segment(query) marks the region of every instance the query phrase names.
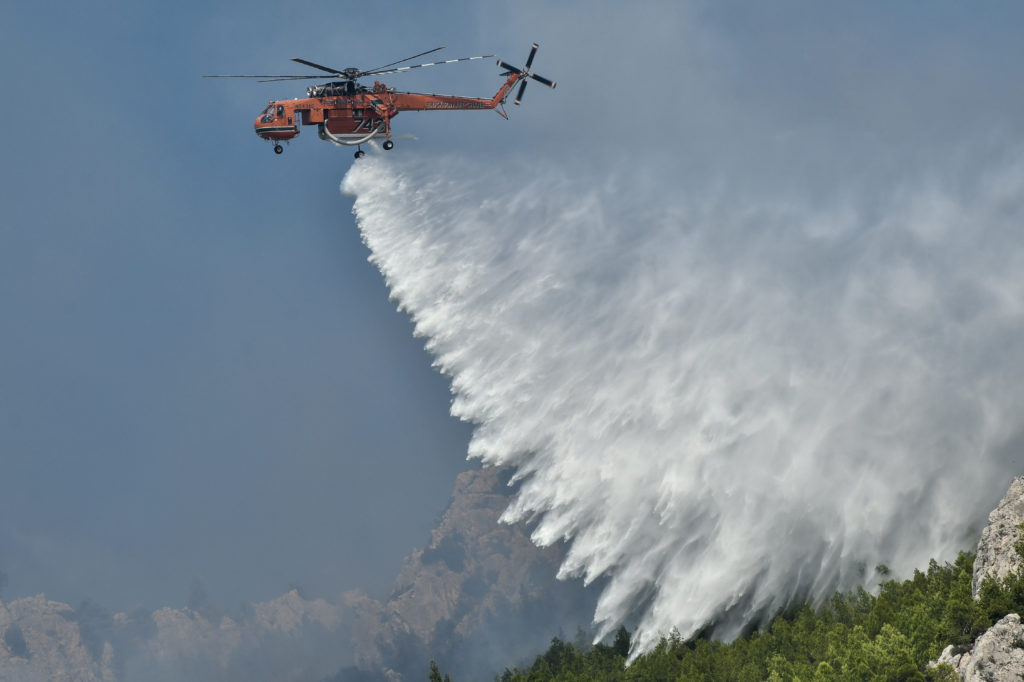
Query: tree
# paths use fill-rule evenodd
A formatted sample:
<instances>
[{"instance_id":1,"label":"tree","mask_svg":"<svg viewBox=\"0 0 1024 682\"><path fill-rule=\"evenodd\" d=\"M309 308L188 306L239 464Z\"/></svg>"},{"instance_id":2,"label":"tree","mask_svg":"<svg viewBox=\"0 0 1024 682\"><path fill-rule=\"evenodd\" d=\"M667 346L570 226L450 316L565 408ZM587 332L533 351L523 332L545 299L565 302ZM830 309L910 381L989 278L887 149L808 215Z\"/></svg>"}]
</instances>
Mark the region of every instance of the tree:
<instances>
[{"instance_id":1,"label":"tree","mask_svg":"<svg viewBox=\"0 0 1024 682\"><path fill-rule=\"evenodd\" d=\"M620 626L613 641L612 648L616 653L624 658L627 658L629 654L631 643L631 636L629 632L624 626Z\"/></svg>"},{"instance_id":2,"label":"tree","mask_svg":"<svg viewBox=\"0 0 1024 682\"><path fill-rule=\"evenodd\" d=\"M431 659L430 664L429 682L452 682L448 674L444 674L443 678L435 661Z\"/></svg>"},{"instance_id":3,"label":"tree","mask_svg":"<svg viewBox=\"0 0 1024 682\"><path fill-rule=\"evenodd\" d=\"M948 664L942 663L933 668L926 669L926 679L930 682L960 682L961 678L954 668Z\"/></svg>"}]
</instances>

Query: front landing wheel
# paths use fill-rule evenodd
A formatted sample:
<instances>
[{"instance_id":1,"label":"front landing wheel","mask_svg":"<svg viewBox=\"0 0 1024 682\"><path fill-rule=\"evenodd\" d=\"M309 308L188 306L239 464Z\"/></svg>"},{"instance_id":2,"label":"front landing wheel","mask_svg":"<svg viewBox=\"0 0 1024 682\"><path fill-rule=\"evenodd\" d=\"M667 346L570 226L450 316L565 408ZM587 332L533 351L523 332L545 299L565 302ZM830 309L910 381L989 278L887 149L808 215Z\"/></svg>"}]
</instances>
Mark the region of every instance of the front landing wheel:
<instances>
[{"instance_id":1,"label":"front landing wheel","mask_svg":"<svg viewBox=\"0 0 1024 682\"><path fill-rule=\"evenodd\" d=\"M280 144L275 144L274 149L275 154L279 154L283 153L284 149L283 148Z\"/></svg>"},{"instance_id":2,"label":"front landing wheel","mask_svg":"<svg viewBox=\"0 0 1024 682\"><path fill-rule=\"evenodd\" d=\"M384 150L390 150L394 147L394 143L390 140L386 140L383 144L382 146Z\"/></svg>"},{"instance_id":3,"label":"front landing wheel","mask_svg":"<svg viewBox=\"0 0 1024 682\"><path fill-rule=\"evenodd\" d=\"M354 153L354 158L359 159L365 156L365 152L361 150L359 150Z\"/></svg>"}]
</instances>

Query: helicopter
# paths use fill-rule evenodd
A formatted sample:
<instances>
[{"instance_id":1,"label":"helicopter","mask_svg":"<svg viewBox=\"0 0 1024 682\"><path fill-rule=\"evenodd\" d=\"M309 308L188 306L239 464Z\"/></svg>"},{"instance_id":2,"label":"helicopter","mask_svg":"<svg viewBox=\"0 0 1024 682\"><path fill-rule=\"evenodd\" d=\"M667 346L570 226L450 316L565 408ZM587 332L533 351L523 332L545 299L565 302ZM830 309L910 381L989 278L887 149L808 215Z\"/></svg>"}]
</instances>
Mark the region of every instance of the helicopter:
<instances>
[{"instance_id":1,"label":"helicopter","mask_svg":"<svg viewBox=\"0 0 1024 682\"><path fill-rule=\"evenodd\" d=\"M495 57L487 55L402 66L397 65L442 50L443 46L370 70L354 68L337 69L300 58L290 60L327 73L334 80L307 88L306 98L270 101L254 122L255 133L262 139L273 142L276 155L283 152L282 142L289 142L301 132L299 126L315 125L320 139L339 146L357 147L354 155L357 160L366 154L361 147L376 138L384 137L383 150L390 150L395 146L392 137L392 119L403 111L494 110L507 120L508 114L504 107L508 94L517 84L521 84L513 104L519 105L530 79L554 89L557 83L530 71L539 45L534 43L523 68L518 68L499 59L496 64L504 70L505 82L492 98L480 98L396 91L376 80L371 88L358 82L363 78L400 73L419 68ZM324 79L324 75L205 75L204 78L254 78L264 82Z\"/></svg>"}]
</instances>

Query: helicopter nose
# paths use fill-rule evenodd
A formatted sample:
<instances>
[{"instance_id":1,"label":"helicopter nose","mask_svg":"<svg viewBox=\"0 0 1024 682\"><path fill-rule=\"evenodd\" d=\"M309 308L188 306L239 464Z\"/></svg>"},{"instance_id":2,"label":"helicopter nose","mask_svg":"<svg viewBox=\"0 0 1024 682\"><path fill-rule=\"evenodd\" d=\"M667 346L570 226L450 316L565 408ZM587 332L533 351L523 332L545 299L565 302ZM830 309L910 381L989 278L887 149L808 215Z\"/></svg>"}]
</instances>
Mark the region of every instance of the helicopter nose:
<instances>
[{"instance_id":1,"label":"helicopter nose","mask_svg":"<svg viewBox=\"0 0 1024 682\"><path fill-rule=\"evenodd\" d=\"M273 117L269 117L265 114L262 114L255 119L253 126L256 134L264 138L269 139L268 135L271 131L270 129L275 128Z\"/></svg>"},{"instance_id":2,"label":"helicopter nose","mask_svg":"<svg viewBox=\"0 0 1024 682\"><path fill-rule=\"evenodd\" d=\"M290 140L299 134L298 126L289 121L287 125L283 125L283 121L278 121L272 120L268 123L263 116L255 121L254 126L255 133L262 139L275 141Z\"/></svg>"}]
</instances>

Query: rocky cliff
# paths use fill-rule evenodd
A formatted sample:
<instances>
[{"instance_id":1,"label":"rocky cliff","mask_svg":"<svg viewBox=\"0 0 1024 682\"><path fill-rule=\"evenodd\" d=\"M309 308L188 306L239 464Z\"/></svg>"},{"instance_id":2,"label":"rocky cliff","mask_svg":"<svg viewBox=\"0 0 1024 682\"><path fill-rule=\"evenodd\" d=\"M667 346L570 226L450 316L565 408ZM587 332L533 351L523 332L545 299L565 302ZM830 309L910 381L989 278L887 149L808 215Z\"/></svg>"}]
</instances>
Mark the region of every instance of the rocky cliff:
<instances>
[{"instance_id":1,"label":"rocky cliff","mask_svg":"<svg viewBox=\"0 0 1024 682\"><path fill-rule=\"evenodd\" d=\"M989 515L988 524L983 531L977 547L972 585L973 597L978 598L981 582L986 575L999 580L1005 578L1009 573L1019 571L1021 567L1021 558L1015 550L1014 545L1021 540L1020 526L1024 521L1024 475L1013 479L1008 491L997 507Z\"/></svg>"},{"instance_id":2,"label":"rocky cliff","mask_svg":"<svg viewBox=\"0 0 1024 682\"><path fill-rule=\"evenodd\" d=\"M996 623L978 638L970 650L960 653L952 646L946 648L936 663L951 665L965 682L1006 682L1024 680L1024 627L1018 614L1009 614ZM1002 581L1011 573L1020 572L1022 560L1015 546L1021 539L1020 526L1024 521L1024 477L1016 477L998 506L989 515L988 524L983 530L977 548L972 579L973 598L978 599L982 581L987 577Z\"/></svg>"},{"instance_id":3,"label":"rocky cliff","mask_svg":"<svg viewBox=\"0 0 1024 682\"><path fill-rule=\"evenodd\" d=\"M453 497L425 549L413 552L405 561L391 596L382 604L352 600L348 603L364 615L360 621L367 625L356 648L360 657L358 662L363 669L383 668L416 680L422 675L424 662L434 658L457 679L488 679L503 667L512 665L546 646L552 634L568 630L571 635L579 626L589 624L595 603L595 590L584 590L580 584L553 579L563 556L562 547L536 548L524 526L497 522L509 501L507 477L500 472L488 469L464 472L457 478Z\"/></svg>"}]
</instances>

